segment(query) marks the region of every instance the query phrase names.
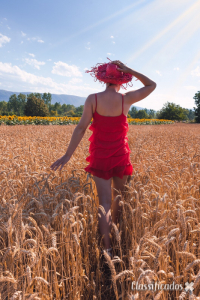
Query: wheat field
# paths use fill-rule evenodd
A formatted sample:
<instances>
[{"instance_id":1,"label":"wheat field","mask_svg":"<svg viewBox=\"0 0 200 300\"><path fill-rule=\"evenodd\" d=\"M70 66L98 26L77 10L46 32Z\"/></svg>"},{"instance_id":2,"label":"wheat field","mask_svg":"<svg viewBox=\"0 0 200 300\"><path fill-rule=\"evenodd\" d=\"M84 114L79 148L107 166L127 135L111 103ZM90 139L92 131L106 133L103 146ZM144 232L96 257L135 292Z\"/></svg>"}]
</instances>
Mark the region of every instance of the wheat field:
<instances>
[{"instance_id":1,"label":"wheat field","mask_svg":"<svg viewBox=\"0 0 200 300\"><path fill-rule=\"evenodd\" d=\"M65 153L76 125L56 126L28 125L0 126L0 299L17 300L50 299L89 300L120 299L124 300L143 299L163 300L168 299L200 299L200 124L187 124L177 123L168 125L129 125L128 141L131 152L130 156L134 169L133 175L128 180L124 194L119 194L122 213L119 225L112 224L111 239L114 257L105 256L111 276L105 274L102 256L103 243L98 228L98 197L94 181L84 169L88 164L85 159L89 154L88 149L91 132L88 128L85 135L70 160L61 171L51 172L50 165ZM174 282L183 286L187 282L193 282L193 293L182 290L137 291L132 289L132 281L143 284L159 282L170 284Z\"/></svg>"}]
</instances>

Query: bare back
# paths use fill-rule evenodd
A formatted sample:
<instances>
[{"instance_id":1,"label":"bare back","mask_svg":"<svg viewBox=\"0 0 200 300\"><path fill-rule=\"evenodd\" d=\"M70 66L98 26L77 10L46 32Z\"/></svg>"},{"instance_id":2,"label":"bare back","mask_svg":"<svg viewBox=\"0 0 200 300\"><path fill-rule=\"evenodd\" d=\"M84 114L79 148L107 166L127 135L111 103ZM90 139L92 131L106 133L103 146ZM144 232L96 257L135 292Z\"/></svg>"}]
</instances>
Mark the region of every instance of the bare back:
<instances>
[{"instance_id":1,"label":"bare back","mask_svg":"<svg viewBox=\"0 0 200 300\"><path fill-rule=\"evenodd\" d=\"M97 103L96 112L101 115L104 116L111 116L115 117L116 116L120 116L122 113L122 94L112 90L113 91L107 91L107 90L96 94L98 95L97 96ZM124 98L123 113L126 117L127 115L131 105L128 103L126 103L126 95L124 95ZM96 102L95 99L95 93L93 96L93 114L95 111Z\"/></svg>"}]
</instances>

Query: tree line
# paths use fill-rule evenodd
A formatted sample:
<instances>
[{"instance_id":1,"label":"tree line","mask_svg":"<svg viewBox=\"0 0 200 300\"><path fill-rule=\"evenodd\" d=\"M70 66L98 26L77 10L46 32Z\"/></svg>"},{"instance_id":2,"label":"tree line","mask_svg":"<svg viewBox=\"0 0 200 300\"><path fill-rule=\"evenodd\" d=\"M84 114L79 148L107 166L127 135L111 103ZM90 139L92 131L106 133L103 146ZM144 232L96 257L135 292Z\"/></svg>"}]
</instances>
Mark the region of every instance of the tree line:
<instances>
[{"instance_id":1,"label":"tree line","mask_svg":"<svg viewBox=\"0 0 200 300\"><path fill-rule=\"evenodd\" d=\"M17 96L16 94L11 95L8 102L4 101L0 101L0 115L6 115L29 116L59 116L80 117L82 116L84 105L80 105L79 107L69 104L60 104L60 102L56 102L55 104L51 104L52 99L52 95L49 93L31 93L27 95L21 93ZM132 118L147 119L164 119L182 121L194 121L200 123L200 91L198 91L193 98L197 107L194 107L194 111L191 109L186 109L172 102L165 103L161 110L157 111L150 109L146 109L137 110L134 106L129 110L128 117Z\"/></svg>"}]
</instances>

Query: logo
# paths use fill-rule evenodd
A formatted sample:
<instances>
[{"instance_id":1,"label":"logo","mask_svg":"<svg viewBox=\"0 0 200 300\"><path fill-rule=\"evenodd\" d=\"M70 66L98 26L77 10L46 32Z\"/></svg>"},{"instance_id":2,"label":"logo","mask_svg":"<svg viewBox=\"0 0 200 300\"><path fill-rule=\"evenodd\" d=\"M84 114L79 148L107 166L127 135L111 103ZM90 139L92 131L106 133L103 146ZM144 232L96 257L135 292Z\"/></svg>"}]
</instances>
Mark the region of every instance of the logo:
<instances>
[{"instance_id":1,"label":"logo","mask_svg":"<svg viewBox=\"0 0 200 300\"><path fill-rule=\"evenodd\" d=\"M190 283L186 282L185 285L185 291L188 292L193 292L194 288L193 287L194 283L192 282Z\"/></svg>"}]
</instances>

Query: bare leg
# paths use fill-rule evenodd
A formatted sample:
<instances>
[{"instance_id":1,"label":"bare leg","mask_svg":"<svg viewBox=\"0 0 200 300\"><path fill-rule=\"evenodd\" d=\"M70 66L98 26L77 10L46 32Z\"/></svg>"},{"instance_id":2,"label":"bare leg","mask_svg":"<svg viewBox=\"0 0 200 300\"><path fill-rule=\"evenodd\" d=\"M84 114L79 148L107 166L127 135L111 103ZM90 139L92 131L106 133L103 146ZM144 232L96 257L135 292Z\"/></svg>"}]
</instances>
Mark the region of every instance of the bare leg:
<instances>
[{"instance_id":1,"label":"bare leg","mask_svg":"<svg viewBox=\"0 0 200 300\"><path fill-rule=\"evenodd\" d=\"M118 177L117 176L113 177L113 188L115 188L116 190L113 189L113 198L112 215L112 219L115 224L117 224L119 222L119 218L121 213L121 207L119 205L119 201L122 199L118 199L121 197L118 197L115 201L116 196L119 195L120 195L120 191L121 191L123 195L124 187L125 183L126 185L128 175L124 175L122 179Z\"/></svg>"},{"instance_id":2,"label":"bare leg","mask_svg":"<svg viewBox=\"0 0 200 300\"><path fill-rule=\"evenodd\" d=\"M102 216L98 218L99 223L99 227L101 235L104 235L104 243L105 249L109 249L111 246L109 234L111 229L111 202L112 198L111 185L111 178L108 180L103 179L96 176L93 176L97 189L99 200L99 205L103 206L103 207L105 211L105 216L102 211L102 210L99 209L99 214Z\"/></svg>"}]
</instances>

